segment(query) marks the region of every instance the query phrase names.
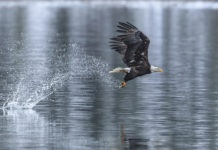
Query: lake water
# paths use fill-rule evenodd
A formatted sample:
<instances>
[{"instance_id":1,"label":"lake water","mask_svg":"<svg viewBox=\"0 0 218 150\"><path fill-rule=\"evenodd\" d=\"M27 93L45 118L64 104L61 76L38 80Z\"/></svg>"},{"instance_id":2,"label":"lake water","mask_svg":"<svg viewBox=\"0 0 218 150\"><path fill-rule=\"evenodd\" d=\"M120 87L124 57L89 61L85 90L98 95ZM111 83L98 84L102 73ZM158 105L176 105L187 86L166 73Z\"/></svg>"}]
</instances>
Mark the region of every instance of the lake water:
<instances>
[{"instance_id":1,"label":"lake water","mask_svg":"<svg viewBox=\"0 0 218 150\"><path fill-rule=\"evenodd\" d=\"M117 150L124 149L175 150L199 150L216 149L218 145L218 47L218 4L210 2L206 3L196 2L185 3L167 2L163 3L159 2L98 2L56 2L52 3L46 2L0 2L0 95L1 101L0 120L0 149L4 150L8 149L25 150L38 149L45 150L82 149L80 150L99 149ZM149 50L149 57L151 64L164 68L164 72L143 76L129 82L125 88L119 90L118 86L122 79L122 75L109 75L108 71L118 66L123 66L120 56L109 48L109 38L115 35L118 21L128 21L132 23L149 36L151 43ZM121 141L122 131L130 138L141 139L148 141L136 146Z\"/></svg>"}]
</instances>

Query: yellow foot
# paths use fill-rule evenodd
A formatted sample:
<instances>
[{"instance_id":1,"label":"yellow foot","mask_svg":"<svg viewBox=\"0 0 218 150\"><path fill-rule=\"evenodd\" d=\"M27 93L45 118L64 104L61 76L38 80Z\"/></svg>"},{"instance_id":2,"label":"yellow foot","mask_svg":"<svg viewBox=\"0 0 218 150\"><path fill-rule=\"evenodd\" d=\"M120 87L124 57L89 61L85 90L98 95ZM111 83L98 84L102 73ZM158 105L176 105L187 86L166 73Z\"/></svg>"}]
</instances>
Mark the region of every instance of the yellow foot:
<instances>
[{"instance_id":1,"label":"yellow foot","mask_svg":"<svg viewBox=\"0 0 218 150\"><path fill-rule=\"evenodd\" d=\"M126 86L127 85L126 82L123 81L121 84L120 88L122 88Z\"/></svg>"}]
</instances>

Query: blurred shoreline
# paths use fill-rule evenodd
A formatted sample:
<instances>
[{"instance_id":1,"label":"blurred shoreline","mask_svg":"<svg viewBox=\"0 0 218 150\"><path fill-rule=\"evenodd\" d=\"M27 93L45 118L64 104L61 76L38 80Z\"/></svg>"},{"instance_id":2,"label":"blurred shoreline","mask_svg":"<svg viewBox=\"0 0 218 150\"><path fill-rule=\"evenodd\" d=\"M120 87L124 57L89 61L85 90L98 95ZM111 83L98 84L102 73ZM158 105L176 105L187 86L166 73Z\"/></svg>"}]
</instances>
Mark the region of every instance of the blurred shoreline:
<instances>
[{"instance_id":1,"label":"blurred shoreline","mask_svg":"<svg viewBox=\"0 0 218 150\"><path fill-rule=\"evenodd\" d=\"M204 2L218 2L218 1L214 0L199 0L201 1L197 0L0 0L0 2L136 2L134 1L141 2L185 2L183 3L188 2L186 3L191 2L197 2L195 3Z\"/></svg>"},{"instance_id":2,"label":"blurred shoreline","mask_svg":"<svg viewBox=\"0 0 218 150\"><path fill-rule=\"evenodd\" d=\"M103 5L107 7L125 7L128 5L129 8L136 8L153 7L164 7L166 8L171 7L183 9L214 9L214 10L218 9L218 2L214 0L199 1L195 0L0 0L0 7L4 7L23 6L32 6L30 7L38 6L42 6L40 5L51 7L55 7L59 6L64 7L69 7L73 5L85 5L89 6L90 5L96 7L100 6L101 7Z\"/></svg>"}]
</instances>

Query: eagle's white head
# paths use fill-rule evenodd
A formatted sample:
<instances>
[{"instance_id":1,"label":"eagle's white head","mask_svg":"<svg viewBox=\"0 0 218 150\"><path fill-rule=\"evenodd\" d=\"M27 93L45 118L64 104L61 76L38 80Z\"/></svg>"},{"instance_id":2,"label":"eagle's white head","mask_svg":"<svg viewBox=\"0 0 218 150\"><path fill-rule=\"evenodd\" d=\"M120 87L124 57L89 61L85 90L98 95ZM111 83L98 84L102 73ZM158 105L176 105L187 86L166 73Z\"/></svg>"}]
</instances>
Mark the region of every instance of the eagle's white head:
<instances>
[{"instance_id":1,"label":"eagle's white head","mask_svg":"<svg viewBox=\"0 0 218 150\"><path fill-rule=\"evenodd\" d=\"M158 67L152 66L151 64L150 70L152 73L155 72L163 72L163 69Z\"/></svg>"}]
</instances>

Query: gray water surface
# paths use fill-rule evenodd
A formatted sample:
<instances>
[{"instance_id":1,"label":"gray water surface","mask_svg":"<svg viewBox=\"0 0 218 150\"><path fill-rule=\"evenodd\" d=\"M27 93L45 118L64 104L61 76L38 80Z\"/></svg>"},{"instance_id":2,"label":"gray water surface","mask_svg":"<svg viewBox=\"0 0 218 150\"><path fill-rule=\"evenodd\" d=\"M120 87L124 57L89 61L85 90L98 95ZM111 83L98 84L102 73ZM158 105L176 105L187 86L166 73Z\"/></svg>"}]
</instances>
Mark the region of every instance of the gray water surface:
<instances>
[{"instance_id":1,"label":"gray water surface","mask_svg":"<svg viewBox=\"0 0 218 150\"><path fill-rule=\"evenodd\" d=\"M0 111L0 149L24 150L39 149L45 150L78 149L109 149L126 149L177 150L199 150L216 149L218 145L218 64L218 29L218 8L216 3L208 3L204 5L200 3L190 3L186 4L174 3L133 2L129 3L121 2L106 3L96 2L62 2L50 3L46 2L26 3L2 3L0 5L0 88L1 106L10 106L10 108ZM152 64L163 68L164 72L143 76L129 82L126 88L118 90L118 85L122 79L122 75L109 75L108 71L118 66L124 66L119 55L110 49L108 42L110 37L115 35L118 21L130 21L150 37L149 59ZM149 140L140 147L131 147L127 144L122 144L120 126L124 126L126 137Z\"/></svg>"}]
</instances>

